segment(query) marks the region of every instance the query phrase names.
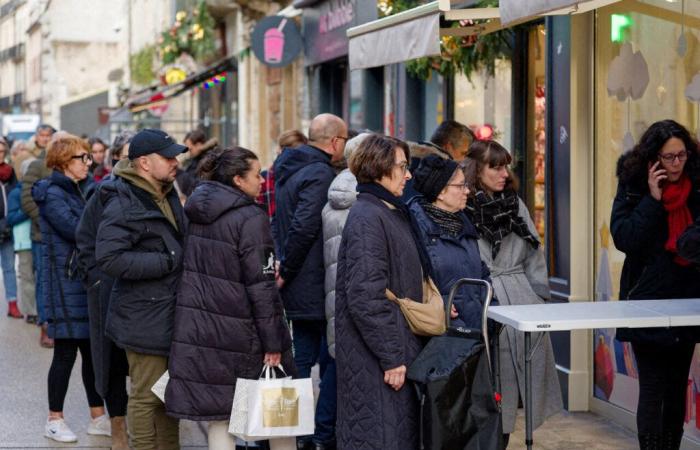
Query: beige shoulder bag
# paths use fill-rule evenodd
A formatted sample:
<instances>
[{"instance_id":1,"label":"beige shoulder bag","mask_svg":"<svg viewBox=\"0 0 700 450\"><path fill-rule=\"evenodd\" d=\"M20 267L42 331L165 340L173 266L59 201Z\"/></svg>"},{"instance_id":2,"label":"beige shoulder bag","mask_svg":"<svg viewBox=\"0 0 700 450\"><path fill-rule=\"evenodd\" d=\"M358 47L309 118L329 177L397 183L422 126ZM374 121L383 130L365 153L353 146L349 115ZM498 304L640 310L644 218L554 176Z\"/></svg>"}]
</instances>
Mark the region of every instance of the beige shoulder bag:
<instances>
[{"instance_id":1,"label":"beige shoulder bag","mask_svg":"<svg viewBox=\"0 0 700 450\"><path fill-rule=\"evenodd\" d=\"M386 288L386 295L389 300L398 304L412 332L417 335L424 336L436 336L444 334L446 330L445 311L445 307L443 299L432 279L423 280L423 296L422 303L408 298L399 298L390 290Z\"/></svg>"}]
</instances>

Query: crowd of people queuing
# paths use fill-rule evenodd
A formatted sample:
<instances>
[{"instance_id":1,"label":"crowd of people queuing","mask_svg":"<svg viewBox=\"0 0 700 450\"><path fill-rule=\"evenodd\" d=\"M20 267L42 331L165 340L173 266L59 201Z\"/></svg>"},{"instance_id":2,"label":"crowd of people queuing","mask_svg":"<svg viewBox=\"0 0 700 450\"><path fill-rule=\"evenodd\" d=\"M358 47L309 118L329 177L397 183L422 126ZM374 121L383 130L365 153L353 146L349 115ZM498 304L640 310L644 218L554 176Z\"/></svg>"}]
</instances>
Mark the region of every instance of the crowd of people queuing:
<instances>
[{"instance_id":1,"label":"crowd of people queuing","mask_svg":"<svg viewBox=\"0 0 700 450\"><path fill-rule=\"evenodd\" d=\"M112 437L112 449L179 449L179 419L207 422L210 449L267 448L266 442L244 443L227 433L237 378L257 378L264 365L282 366L288 375L307 378L318 363L320 382L313 435L297 438L297 449L419 449L419 403L414 391L406 386L406 371L428 339L413 334L398 305L387 300L386 289L405 299L423 299L423 281L430 277L444 298L459 278L478 278L491 282L500 305L538 304L550 300L546 259L529 211L519 195L510 152L497 142L477 140L469 128L452 120L441 124L428 142L410 143L376 133L352 131L339 117L324 113L312 119L307 135L295 129L281 134L275 163L264 171L256 154L242 147L221 148L200 129L187 134L182 146L161 130L122 131L110 146L98 138L86 140L41 124L32 143L0 141L0 255L9 315L40 326L40 346L54 348L48 379L47 438L62 442L78 441L63 415L63 405L78 350L91 419L87 433ZM700 258L700 180L697 144L683 126L669 120L653 124L632 151L622 156L618 165L619 186L610 225L615 244L626 256L621 282L621 299L690 298L700 292L696 270ZM683 431L685 383L698 329L619 330L618 339L632 341L640 376L638 424L641 449L678 449ZM524 334L507 327L498 337L503 441L507 445L525 389L522 358ZM550 337L545 334L532 356L534 427L563 408ZM455 327L482 328L482 290L464 288L456 296L450 316ZM169 376L164 403L150 390L167 369Z\"/></svg>"}]
</instances>

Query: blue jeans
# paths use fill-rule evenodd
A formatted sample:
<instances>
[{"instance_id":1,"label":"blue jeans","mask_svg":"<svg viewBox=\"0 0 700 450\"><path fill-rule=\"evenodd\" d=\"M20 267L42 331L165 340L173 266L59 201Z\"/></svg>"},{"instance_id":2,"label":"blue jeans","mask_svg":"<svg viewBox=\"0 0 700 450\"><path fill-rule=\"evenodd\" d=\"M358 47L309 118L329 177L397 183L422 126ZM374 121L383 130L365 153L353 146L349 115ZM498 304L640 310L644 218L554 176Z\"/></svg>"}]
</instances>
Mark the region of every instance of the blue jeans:
<instances>
[{"instance_id":1,"label":"blue jeans","mask_svg":"<svg viewBox=\"0 0 700 450\"><path fill-rule=\"evenodd\" d=\"M15 268L15 260L14 245L12 239L9 239L0 245L0 263L2 267L6 301L16 301L17 297L17 286Z\"/></svg>"},{"instance_id":2,"label":"blue jeans","mask_svg":"<svg viewBox=\"0 0 700 450\"><path fill-rule=\"evenodd\" d=\"M40 323L42 324L46 322L46 313L44 308L45 302L42 283L43 283L42 271L41 271L43 248L42 242L32 241L32 258L35 275L36 287L35 291L37 311Z\"/></svg>"},{"instance_id":3,"label":"blue jeans","mask_svg":"<svg viewBox=\"0 0 700 450\"><path fill-rule=\"evenodd\" d=\"M328 444L335 442L336 409L336 377L335 362L328 352L326 334L326 320L292 320L294 351L294 358L300 378L310 378L311 369L318 361L321 381L318 401L316 406L315 423L315 433L312 438L313 443Z\"/></svg>"}]
</instances>

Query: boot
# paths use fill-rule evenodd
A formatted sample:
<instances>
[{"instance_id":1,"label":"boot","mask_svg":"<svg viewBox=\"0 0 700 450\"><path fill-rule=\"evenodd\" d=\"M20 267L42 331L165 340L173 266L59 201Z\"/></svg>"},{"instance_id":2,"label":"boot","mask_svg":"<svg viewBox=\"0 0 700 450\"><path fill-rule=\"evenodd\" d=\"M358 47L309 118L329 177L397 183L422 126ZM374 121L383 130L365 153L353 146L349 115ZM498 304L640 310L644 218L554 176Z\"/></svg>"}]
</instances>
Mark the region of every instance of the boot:
<instances>
[{"instance_id":1,"label":"boot","mask_svg":"<svg viewBox=\"0 0 700 450\"><path fill-rule=\"evenodd\" d=\"M638 434L638 438L640 447L640 450L663 450L661 443L661 436L657 434Z\"/></svg>"},{"instance_id":2,"label":"boot","mask_svg":"<svg viewBox=\"0 0 700 450\"><path fill-rule=\"evenodd\" d=\"M40 344L40 346L46 348L53 348L54 346L54 340L50 338L49 337L47 332L48 326L47 322L41 325Z\"/></svg>"},{"instance_id":3,"label":"boot","mask_svg":"<svg viewBox=\"0 0 700 450\"><path fill-rule=\"evenodd\" d=\"M129 450L128 440L125 417L123 416L111 417L111 429L112 441L111 450Z\"/></svg>"},{"instance_id":4,"label":"boot","mask_svg":"<svg viewBox=\"0 0 700 450\"><path fill-rule=\"evenodd\" d=\"M8 302L8 311L7 316L10 317L14 318L19 319L23 318L23 316L19 310L17 305L17 301L16 300Z\"/></svg>"}]
</instances>

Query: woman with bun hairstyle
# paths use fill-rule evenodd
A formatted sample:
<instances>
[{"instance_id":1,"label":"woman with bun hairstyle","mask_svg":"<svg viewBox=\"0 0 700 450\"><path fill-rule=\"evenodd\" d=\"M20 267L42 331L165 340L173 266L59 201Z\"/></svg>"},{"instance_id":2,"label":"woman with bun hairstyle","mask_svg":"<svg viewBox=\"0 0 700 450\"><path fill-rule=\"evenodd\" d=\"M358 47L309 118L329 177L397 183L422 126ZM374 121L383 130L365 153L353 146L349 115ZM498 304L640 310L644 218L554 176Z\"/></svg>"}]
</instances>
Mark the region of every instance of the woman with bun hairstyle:
<instances>
[{"instance_id":1,"label":"woman with bun hairstyle","mask_svg":"<svg viewBox=\"0 0 700 450\"><path fill-rule=\"evenodd\" d=\"M467 183L473 188L467 204L467 213L478 232L481 257L489 267L495 296L501 305L518 305L541 304L550 300L549 280L544 253L528 209L518 195L514 176L509 169L512 158L508 150L495 141L478 141L471 144L467 160ZM524 402L525 382L523 361L524 343L524 333L507 326L502 332L499 340L502 395L502 416L504 439L507 445L509 434L514 431L517 411L520 401ZM533 424L536 429L549 417L561 411L563 404L550 336L546 333L532 355L532 385ZM535 343L539 336L534 336Z\"/></svg>"},{"instance_id":2,"label":"woman with bun hairstyle","mask_svg":"<svg viewBox=\"0 0 700 450\"><path fill-rule=\"evenodd\" d=\"M697 298L700 292L700 278L696 267L700 260L692 250L692 228L688 228L700 214L700 173L696 142L683 126L672 120L664 120L651 125L642 136L636 147L619 159L617 167L618 187L611 214L611 232L616 248L625 254L620 283L620 300L672 299ZM617 329L617 340L631 342L637 364L639 379L639 397L637 411L638 437L641 449L678 449L681 443L686 407L687 380L695 343L700 341L700 327L680 327L671 328ZM689 239L677 239L687 230Z\"/></svg>"},{"instance_id":3,"label":"woman with bun hairstyle","mask_svg":"<svg viewBox=\"0 0 700 450\"><path fill-rule=\"evenodd\" d=\"M204 156L197 173L202 179L184 205L189 224L184 257L184 269L178 294L169 366L170 381L167 386L165 403L168 415L176 418L209 422L209 449L235 449L235 440L227 431L237 378L257 379L265 365L278 366L281 362L287 374L295 374L291 348L291 338L283 314L283 307L275 283L274 248L267 214L255 201L263 182L260 163L256 155L247 149L237 147L219 151L210 151Z\"/></svg>"}]
</instances>

